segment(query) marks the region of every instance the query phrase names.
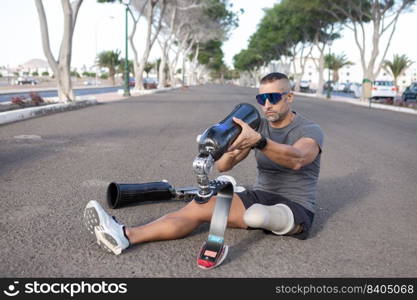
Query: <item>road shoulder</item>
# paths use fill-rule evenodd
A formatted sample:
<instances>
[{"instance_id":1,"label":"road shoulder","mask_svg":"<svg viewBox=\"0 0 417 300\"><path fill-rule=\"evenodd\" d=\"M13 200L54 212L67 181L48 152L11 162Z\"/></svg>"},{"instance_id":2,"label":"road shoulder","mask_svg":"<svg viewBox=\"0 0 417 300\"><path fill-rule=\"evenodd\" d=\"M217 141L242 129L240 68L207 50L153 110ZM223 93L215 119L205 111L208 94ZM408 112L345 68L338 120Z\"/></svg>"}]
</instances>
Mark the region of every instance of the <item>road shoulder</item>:
<instances>
[{"instance_id":1,"label":"road shoulder","mask_svg":"<svg viewBox=\"0 0 417 300\"><path fill-rule=\"evenodd\" d=\"M390 105L378 103L373 103L369 104L369 101L361 101L360 99L337 96L332 95L331 99L327 99L324 95L320 96L313 94L298 92L293 93L298 96L302 96L308 98L312 98L329 101L336 102L342 102L365 107L379 109L395 111L405 113L417 115L417 110L412 108L397 106Z\"/></svg>"}]
</instances>

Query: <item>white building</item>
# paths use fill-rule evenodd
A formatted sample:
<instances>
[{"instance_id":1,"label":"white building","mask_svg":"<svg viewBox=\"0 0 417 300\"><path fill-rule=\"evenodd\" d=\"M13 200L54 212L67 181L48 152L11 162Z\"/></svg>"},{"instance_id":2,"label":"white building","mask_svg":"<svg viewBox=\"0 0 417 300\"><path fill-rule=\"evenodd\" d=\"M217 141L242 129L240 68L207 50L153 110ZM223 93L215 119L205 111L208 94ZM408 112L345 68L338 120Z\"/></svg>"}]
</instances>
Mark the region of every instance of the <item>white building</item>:
<instances>
[{"instance_id":1,"label":"white building","mask_svg":"<svg viewBox=\"0 0 417 300\"><path fill-rule=\"evenodd\" d=\"M47 62L47 61L40 59L32 59L18 66L19 74L19 75L24 76L31 76L33 72L37 72L40 77L44 72L48 72L48 73L50 77L53 73Z\"/></svg>"}]
</instances>

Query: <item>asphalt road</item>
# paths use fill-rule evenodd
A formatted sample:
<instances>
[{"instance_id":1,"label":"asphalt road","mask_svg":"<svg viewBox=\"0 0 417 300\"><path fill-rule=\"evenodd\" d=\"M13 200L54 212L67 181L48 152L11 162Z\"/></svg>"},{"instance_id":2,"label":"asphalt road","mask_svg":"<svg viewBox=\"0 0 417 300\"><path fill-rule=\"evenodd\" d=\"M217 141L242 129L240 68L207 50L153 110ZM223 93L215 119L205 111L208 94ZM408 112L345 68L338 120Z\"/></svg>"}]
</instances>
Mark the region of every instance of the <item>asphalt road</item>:
<instances>
[{"instance_id":1,"label":"asphalt road","mask_svg":"<svg viewBox=\"0 0 417 300\"><path fill-rule=\"evenodd\" d=\"M417 277L417 211L416 178L417 116L388 111L378 110L310 98L296 97L294 109L320 124L326 135L322 158L322 167L318 190L317 213L310 238L304 241L271 235L255 230L227 229L226 240L230 247L229 254L222 266L209 272L196 267L196 255L208 232L208 225L203 225L189 237L179 240L149 243L136 246L117 257L102 251L89 236L82 222L82 212L89 199L96 199L105 205L105 193L108 182L142 182L166 179L175 186L195 185L192 162L197 153L195 137L211 124L218 122L240 102L254 102L255 89L229 86L209 85L138 97L0 126L0 276L9 277L284 277ZM128 226L142 224L183 206L184 202L166 202L136 206L110 211ZM252 155L230 172L241 184L252 185L255 177L255 163Z\"/></svg>"}]
</instances>

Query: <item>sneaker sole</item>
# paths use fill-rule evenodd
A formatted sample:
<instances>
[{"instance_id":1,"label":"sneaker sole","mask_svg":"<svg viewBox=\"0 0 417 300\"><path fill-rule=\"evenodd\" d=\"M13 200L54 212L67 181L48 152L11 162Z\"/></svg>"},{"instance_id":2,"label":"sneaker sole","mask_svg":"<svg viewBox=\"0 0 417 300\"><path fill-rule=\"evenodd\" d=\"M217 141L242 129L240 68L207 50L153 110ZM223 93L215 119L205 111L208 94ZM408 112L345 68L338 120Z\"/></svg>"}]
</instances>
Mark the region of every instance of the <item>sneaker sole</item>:
<instances>
[{"instance_id":1,"label":"sneaker sole","mask_svg":"<svg viewBox=\"0 0 417 300\"><path fill-rule=\"evenodd\" d=\"M101 226L97 226L96 228L95 226L95 235L97 238L97 243L106 250L117 255L121 254L122 250L118 245L116 240L110 235L102 230L104 230L105 229Z\"/></svg>"},{"instance_id":2,"label":"sneaker sole","mask_svg":"<svg viewBox=\"0 0 417 300\"><path fill-rule=\"evenodd\" d=\"M97 226L100 226L100 221L99 216L95 208L93 207L88 207L90 208L86 208L84 212L84 221L85 225L90 233L93 235L95 235L95 230L93 229Z\"/></svg>"},{"instance_id":3,"label":"sneaker sole","mask_svg":"<svg viewBox=\"0 0 417 300\"><path fill-rule=\"evenodd\" d=\"M89 233L95 237L98 245L105 249L107 251L116 254L114 255L118 255L122 252L116 241L113 237L105 232L103 227L101 226L100 221L99 215L95 207L87 207L84 212L84 223L87 228Z\"/></svg>"}]
</instances>

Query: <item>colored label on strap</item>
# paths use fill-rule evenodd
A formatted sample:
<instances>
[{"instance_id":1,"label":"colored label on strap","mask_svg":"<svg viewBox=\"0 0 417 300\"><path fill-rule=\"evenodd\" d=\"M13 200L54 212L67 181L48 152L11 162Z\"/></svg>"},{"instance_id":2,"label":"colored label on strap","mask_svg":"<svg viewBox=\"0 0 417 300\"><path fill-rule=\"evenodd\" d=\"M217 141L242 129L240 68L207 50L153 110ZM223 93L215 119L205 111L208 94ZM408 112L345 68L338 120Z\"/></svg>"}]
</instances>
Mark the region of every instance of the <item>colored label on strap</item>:
<instances>
[{"instance_id":1,"label":"colored label on strap","mask_svg":"<svg viewBox=\"0 0 417 300\"><path fill-rule=\"evenodd\" d=\"M204 255L210 257L215 258L217 254L218 253L213 251L207 250L204 252Z\"/></svg>"},{"instance_id":2,"label":"colored label on strap","mask_svg":"<svg viewBox=\"0 0 417 300\"><path fill-rule=\"evenodd\" d=\"M221 237L215 235L209 234L208 239L208 241L212 242L217 243L223 244L224 240L224 239L225 238Z\"/></svg>"}]
</instances>

